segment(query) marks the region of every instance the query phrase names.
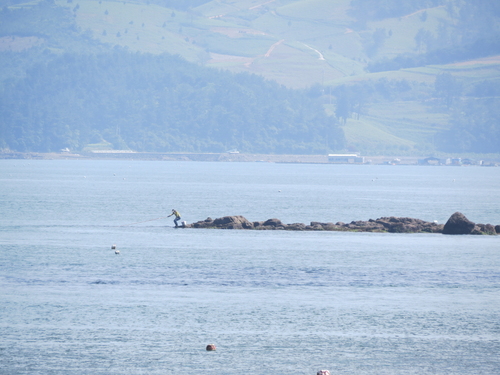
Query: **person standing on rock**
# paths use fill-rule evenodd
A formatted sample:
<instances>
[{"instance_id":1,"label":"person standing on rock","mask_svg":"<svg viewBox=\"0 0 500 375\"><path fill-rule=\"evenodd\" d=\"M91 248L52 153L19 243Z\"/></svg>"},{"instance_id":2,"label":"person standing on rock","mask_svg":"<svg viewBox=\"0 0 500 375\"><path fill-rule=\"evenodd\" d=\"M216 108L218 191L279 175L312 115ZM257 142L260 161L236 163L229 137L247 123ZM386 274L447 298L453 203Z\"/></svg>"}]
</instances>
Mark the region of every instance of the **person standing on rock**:
<instances>
[{"instance_id":1,"label":"person standing on rock","mask_svg":"<svg viewBox=\"0 0 500 375\"><path fill-rule=\"evenodd\" d=\"M169 216L168 214L168 217L175 215L174 224L175 222L175 227L178 227L178 222L181 218L180 214L177 210L173 209L172 208L172 212Z\"/></svg>"}]
</instances>

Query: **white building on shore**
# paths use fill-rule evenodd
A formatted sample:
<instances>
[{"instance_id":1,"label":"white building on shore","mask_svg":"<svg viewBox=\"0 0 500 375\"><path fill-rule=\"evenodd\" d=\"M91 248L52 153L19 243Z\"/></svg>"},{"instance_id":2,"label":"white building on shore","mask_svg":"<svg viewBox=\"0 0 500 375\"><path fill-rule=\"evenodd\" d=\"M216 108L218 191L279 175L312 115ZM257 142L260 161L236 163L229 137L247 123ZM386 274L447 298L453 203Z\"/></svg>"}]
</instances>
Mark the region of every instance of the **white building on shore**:
<instances>
[{"instance_id":1,"label":"white building on shore","mask_svg":"<svg viewBox=\"0 0 500 375\"><path fill-rule=\"evenodd\" d=\"M361 164L365 163L364 157L360 156L358 155L360 154L329 154L328 157L328 162L331 163L353 164Z\"/></svg>"}]
</instances>

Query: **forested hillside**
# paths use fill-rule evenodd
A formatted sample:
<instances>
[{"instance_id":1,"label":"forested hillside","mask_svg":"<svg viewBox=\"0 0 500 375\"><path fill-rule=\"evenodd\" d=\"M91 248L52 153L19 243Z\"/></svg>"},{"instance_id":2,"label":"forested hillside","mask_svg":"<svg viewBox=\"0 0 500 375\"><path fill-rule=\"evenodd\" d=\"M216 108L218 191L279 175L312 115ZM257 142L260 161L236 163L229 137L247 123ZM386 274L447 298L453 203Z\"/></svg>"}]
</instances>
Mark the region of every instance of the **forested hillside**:
<instances>
[{"instance_id":1,"label":"forested hillside","mask_svg":"<svg viewBox=\"0 0 500 375\"><path fill-rule=\"evenodd\" d=\"M317 99L310 98L302 91L287 89L273 82L266 82L260 77L244 73L234 74L197 66L175 56L132 53L119 49L105 53L80 55L75 53L66 53L47 63L39 63L28 69L23 79L6 83L0 97L2 146L21 151L56 151L67 147L73 150L81 150L90 144L108 144L115 149L130 149L138 151L172 151L223 152L234 147L246 152L273 153L324 153L343 148L343 134L334 117L328 117Z\"/></svg>"},{"instance_id":2,"label":"forested hillside","mask_svg":"<svg viewBox=\"0 0 500 375\"><path fill-rule=\"evenodd\" d=\"M237 0L138 0L133 2L102 0L43 0L26 3L22 0L0 0L0 149L23 151L57 151L64 148L79 151L96 148L127 149L139 151L223 151L236 148L243 152L282 153L325 153L335 151L355 151L367 154L422 155L441 153L500 153L500 2L492 0Z\"/></svg>"},{"instance_id":3,"label":"forested hillside","mask_svg":"<svg viewBox=\"0 0 500 375\"><path fill-rule=\"evenodd\" d=\"M306 91L289 89L252 74L223 72L189 63L182 58L166 54L155 55L102 46L91 40L86 48L68 48L60 54L57 49L66 45L64 38L70 38L76 29L70 13L45 1L33 9L3 9L2 14L3 28L16 37L23 35L40 38L52 48L40 51L35 47L15 53L10 51L10 78L4 81L0 94L1 132L0 147L21 151L58 151L64 148L83 150L87 147L104 147L142 151L174 151L221 152L235 148L245 152L276 153L323 153L344 149L344 136L335 118L326 114L319 99L310 97ZM73 38L80 43L85 40L85 31L82 36ZM17 60L23 63L19 66L14 65ZM20 19L26 22L22 29Z\"/></svg>"}]
</instances>

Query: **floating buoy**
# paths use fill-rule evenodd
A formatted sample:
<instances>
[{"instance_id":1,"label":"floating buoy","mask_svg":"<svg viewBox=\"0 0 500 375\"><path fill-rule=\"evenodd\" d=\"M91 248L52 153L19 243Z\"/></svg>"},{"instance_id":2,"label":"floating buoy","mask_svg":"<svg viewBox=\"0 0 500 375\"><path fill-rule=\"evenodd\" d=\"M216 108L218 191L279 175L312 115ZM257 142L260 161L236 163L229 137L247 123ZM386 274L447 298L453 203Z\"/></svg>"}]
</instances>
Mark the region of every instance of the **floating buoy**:
<instances>
[{"instance_id":1,"label":"floating buoy","mask_svg":"<svg viewBox=\"0 0 500 375\"><path fill-rule=\"evenodd\" d=\"M120 251L119 250L115 250L115 254L118 254L116 255L120 254Z\"/></svg>"},{"instance_id":2,"label":"floating buoy","mask_svg":"<svg viewBox=\"0 0 500 375\"><path fill-rule=\"evenodd\" d=\"M206 350L209 351L214 351L216 350L216 346L213 344L209 344L208 346L207 344Z\"/></svg>"},{"instance_id":3,"label":"floating buoy","mask_svg":"<svg viewBox=\"0 0 500 375\"><path fill-rule=\"evenodd\" d=\"M317 372L317 375L330 375L330 372L327 370L321 370Z\"/></svg>"},{"instance_id":4,"label":"floating buoy","mask_svg":"<svg viewBox=\"0 0 500 375\"><path fill-rule=\"evenodd\" d=\"M114 243L111 247L111 249L116 249L116 245Z\"/></svg>"}]
</instances>

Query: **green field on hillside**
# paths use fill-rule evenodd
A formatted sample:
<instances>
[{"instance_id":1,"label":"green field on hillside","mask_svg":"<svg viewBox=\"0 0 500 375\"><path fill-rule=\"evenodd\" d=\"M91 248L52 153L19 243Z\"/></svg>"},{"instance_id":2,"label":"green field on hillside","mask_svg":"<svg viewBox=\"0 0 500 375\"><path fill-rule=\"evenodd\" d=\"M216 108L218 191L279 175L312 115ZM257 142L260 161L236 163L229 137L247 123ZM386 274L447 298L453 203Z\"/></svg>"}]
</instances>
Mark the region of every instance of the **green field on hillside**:
<instances>
[{"instance_id":1,"label":"green field on hillside","mask_svg":"<svg viewBox=\"0 0 500 375\"><path fill-rule=\"evenodd\" d=\"M424 152L432 152L434 144L434 136L437 132L448 129L448 115L438 112L429 112L425 105L419 102L405 101L404 102L371 104L364 110L362 114L348 119L343 127L349 147L353 150L367 152L372 154L381 153L391 154L398 153L402 155L411 154L418 150Z\"/></svg>"},{"instance_id":2,"label":"green field on hillside","mask_svg":"<svg viewBox=\"0 0 500 375\"><path fill-rule=\"evenodd\" d=\"M415 38L420 29L426 30L436 36L438 35L440 24L444 22L451 22L443 6L442 6L419 11L401 18L393 18L375 22L370 22L368 25L370 30L382 29L386 31L387 37L378 52L375 58L379 56L390 57L403 53L412 52L425 51L425 45L418 49ZM424 13L426 16L425 21L421 20Z\"/></svg>"},{"instance_id":3,"label":"green field on hillside","mask_svg":"<svg viewBox=\"0 0 500 375\"><path fill-rule=\"evenodd\" d=\"M276 12L282 16L291 18L292 19L299 19L338 25L342 25L347 26L353 20L345 14L349 6L351 0L303 0L301 1L296 1L278 8Z\"/></svg>"}]
</instances>

